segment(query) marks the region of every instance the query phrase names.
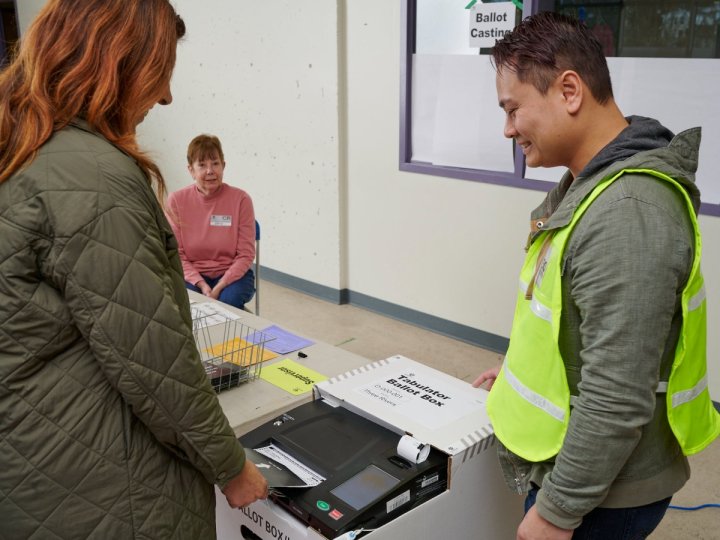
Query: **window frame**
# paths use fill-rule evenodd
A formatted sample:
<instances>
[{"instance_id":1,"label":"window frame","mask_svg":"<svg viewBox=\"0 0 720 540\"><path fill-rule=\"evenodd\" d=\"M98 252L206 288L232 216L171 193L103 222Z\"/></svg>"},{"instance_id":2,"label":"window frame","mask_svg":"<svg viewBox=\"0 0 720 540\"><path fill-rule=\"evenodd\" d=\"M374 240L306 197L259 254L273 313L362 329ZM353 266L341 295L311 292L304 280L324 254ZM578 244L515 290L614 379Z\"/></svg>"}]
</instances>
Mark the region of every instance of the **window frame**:
<instances>
[{"instance_id":1,"label":"window frame","mask_svg":"<svg viewBox=\"0 0 720 540\"><path fill-rule=\"evenodd\" d=\"M525 159L520 148L515 145L513 149L514 161L514 169L512 173L506 172L439 165L426 162L412 160L412 75L413 55L416 49L417 0L403 0L401 15L400 101L399 166L400 171L444 177L546 192L556 186L556 182L526 178ZM523 18L540 11L540 0L526 0L523 5ZM700 214L720 216L720 203L708 203L702 202L700 208Z\"/></svg>"}]
</instances>

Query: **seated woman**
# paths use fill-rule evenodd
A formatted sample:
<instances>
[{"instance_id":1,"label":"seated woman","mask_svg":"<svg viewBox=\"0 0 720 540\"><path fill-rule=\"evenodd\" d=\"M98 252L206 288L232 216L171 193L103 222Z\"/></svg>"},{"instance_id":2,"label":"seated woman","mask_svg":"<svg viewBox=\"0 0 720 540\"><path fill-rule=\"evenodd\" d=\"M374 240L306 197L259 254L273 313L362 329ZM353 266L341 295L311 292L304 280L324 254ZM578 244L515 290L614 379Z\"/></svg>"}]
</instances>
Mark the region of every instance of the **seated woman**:
<instances>
[{"instance_id":1,"label":"seated woman","mask_svg":"<svg viewBox=\"0 0 720 540\"><path fill-rule=\"evenodd\" d=\"M255 219L251 197L243 190L223 183L225 164L221 143L217 137L203 134L194 138L189 145L187 153L188 169L195 183L168 196L168 216L179 245L179 252L187 288L242 309L255 293L254 273L251 266L255 256Z\"/></svg>"}]
</instances>

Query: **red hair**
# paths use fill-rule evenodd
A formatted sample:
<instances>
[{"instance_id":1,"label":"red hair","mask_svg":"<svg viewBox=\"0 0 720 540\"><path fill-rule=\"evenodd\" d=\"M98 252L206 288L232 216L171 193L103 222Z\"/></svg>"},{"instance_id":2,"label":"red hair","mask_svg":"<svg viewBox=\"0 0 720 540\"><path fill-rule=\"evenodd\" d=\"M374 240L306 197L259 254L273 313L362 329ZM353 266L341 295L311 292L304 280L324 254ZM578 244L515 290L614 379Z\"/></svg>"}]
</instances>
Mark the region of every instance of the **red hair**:
<instances>
[{"instance_id":1,"label":"red hair","mask_svg":"<svg viewBox=\"0 0 720 540\"><path fill-rule=\"evenodd\" d=\"M186 33L184 23L167 0L50 0L34 21L21 41L17 56L0 75L0 183L35 158L38 150L54 132L63 128L75 118L84 118L91 127L120 149L135 159L150 181L155 179L158 197L162 200L166 190L160 170L138 147L135 131L137 125L147 111L166 96L174 66L177 41Z\"/></svg>"},{"instance_id":2,"label":"red hair","mask_svg":"<svg viewBox=\"0 0 720 540\"><path fill-rule=\"evenodd\" d=\"M187 152L187 160L189 165L191 165L197 160L211 159L216 156L224 163L224 156L221 143L217 136L206 134L202 134L195 137L189 144Z\"/></svg>"}]
</instances>

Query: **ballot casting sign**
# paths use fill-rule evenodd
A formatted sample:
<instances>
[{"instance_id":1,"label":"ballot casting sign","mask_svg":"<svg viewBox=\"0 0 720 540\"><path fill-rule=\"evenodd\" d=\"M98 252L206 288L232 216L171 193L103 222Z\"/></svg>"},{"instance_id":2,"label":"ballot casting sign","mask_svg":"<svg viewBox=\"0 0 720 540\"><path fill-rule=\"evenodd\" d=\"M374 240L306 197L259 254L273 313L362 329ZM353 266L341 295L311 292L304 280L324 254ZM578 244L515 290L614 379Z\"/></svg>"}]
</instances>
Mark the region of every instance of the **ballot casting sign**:
<instances>
[{"instance_id":1,"label":"ballot casting sign","mask_svg":"<svg viewBox=\"0 0 720 540\"><path fill-rule=\"evenodd\" d=\"M470 8L469 43L469 47L488 48L493 47L497 40L501 39L507 34L512 31L515 25L515 12L516 8L513 2L499 2L486 4L478 2Z\"/></svg>"}]
</instances>

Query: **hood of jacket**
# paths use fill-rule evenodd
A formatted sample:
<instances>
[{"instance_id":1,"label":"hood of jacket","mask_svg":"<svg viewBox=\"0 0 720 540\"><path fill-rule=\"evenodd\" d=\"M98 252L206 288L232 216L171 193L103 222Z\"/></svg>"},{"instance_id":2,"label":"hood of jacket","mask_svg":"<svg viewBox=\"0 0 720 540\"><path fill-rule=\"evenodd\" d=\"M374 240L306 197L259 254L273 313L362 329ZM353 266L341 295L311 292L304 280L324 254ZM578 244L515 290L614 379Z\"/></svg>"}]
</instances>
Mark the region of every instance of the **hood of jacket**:
<instances>
[{"instance_id":1,"label":"hood of jacket","mask_svg":"<svg viewBox=\"0 0 720 540\"><path fill-rule=\"evenodd\" d=\"M602 180L619 172L624 169L652 169L666 174L682 185L689 195L697 212L700 205L700 193L695 183L695 173L697 169L701 136L701 128L697 127L686 130L676 135L656 120L638 116L631 116L627 118L629 125L591 160L575 179L568 170L557 186L550 191L543 203L532 212L531 217L534 231L538 222L542 222L542 230L561 227L569 223L576 208L581 202Z\"/></svg>"}]
</instances>

